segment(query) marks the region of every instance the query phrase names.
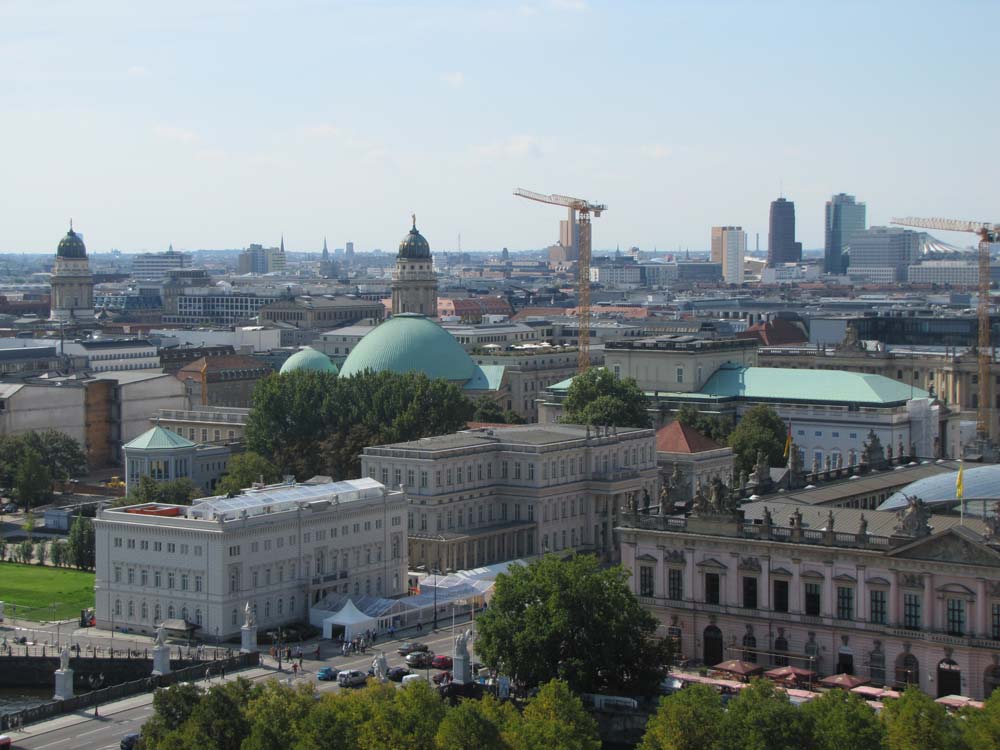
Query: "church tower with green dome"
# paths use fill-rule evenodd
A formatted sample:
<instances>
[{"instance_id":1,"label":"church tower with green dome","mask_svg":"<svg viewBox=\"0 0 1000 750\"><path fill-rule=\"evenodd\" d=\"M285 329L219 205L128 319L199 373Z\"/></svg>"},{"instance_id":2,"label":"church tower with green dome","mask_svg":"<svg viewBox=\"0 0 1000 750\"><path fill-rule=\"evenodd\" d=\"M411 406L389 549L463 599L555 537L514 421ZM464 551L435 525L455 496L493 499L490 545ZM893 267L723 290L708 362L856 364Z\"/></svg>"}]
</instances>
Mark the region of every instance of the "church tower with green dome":
<instances>
[{"instance_id":1,"label":"church tower with green dome","mask_svg":"<svg viewBox=\"0 0 1000 750\"><path fill-rule=\"evenodd\" d=\"M400 242L396 266L391 283L392 295L392 314L414 313L433 318L437 317L437 279L433 269L433 264L429 244L416 228L414 214L412 230Z\"/></svg>"},{"instance_id":2,"label":"church tower with green dome","mask_svg":"<svg viewBox=\"0 0 1000 750\"><path fill-rule=\"evenodd\" d=\"M82 237L74 231L71 222L69 231L59 243L54 267L50 282L51 288L51 320L69 323L88 321L93 321L95 316L93 294L94 285Z\"/></svg>"}]
</instances>

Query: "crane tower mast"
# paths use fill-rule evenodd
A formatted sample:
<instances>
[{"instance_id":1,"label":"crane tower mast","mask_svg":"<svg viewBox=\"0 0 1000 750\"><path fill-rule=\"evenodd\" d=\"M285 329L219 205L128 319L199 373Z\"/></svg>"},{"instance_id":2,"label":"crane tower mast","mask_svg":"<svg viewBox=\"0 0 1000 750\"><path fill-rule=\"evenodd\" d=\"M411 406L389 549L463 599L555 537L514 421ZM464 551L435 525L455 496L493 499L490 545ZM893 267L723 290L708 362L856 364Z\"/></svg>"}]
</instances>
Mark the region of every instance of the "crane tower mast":
<instances>
[{"instance_id":1,"label":"crane tower mast","mask_svg":"<svg viewBox=\"0 0 1000 750\"><path fill-rule=\"evenodd\" d=\"M590 294L591 234L591 214L598 217L607 209L607 205L594 203L581 199L556 194L548 195L518 188L514 190L514 195L547 204L561 206L569 209L570 230L573 230L574 214L578 215L579 224L578 295L578 322L579 326L578 345L578 372L585 372L590 366L590 319L591 315Z\"/></svg>"}]
</instances>

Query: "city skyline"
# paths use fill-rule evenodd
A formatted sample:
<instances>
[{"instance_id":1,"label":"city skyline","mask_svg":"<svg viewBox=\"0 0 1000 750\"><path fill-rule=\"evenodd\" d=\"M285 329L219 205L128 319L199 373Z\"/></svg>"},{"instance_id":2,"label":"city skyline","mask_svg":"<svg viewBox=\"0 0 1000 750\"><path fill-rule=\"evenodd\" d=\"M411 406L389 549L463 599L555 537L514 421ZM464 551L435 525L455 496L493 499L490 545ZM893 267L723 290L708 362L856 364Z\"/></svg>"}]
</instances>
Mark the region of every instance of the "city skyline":
<instances>
[{"instance_id":1,"label":"city skyline","mask_svg":"<svg viewBox=\"0 0 1000 750\"><path fill-rule=\"evenodd\" d=\"M323 236L351 238L359 248L395 250L412 211L434 250L475 249L537 249L558 240L560 213L518 202L511 194L515 187L574 195L609 204L609 211L594 223L594 248L637 245L646 250L708 249L711 227L725 221L767 237L769 203L780 193L796 203L797 235L807 250L823 247L824 203L840 191L856 195L868 205L870 225L886 224L893 214L992 220L987 170L974 169L999 105L979 95L978 84L997 71L997 60L978 55L963 29L995 26L1000 9L983 3L847 5L845 14L818 19L807 7L737 3L708 8L557 0L519 3L314 5L255 2L244 8L219 0L136 10L121 2L91 2L84 11L68 3L7 3L0 11L0 82L7 107L0 134L9 145L0 201L8 210L0 252L50 252L74 216L91 252L243 247L286 231L292 251L321 246ZM715 44L720 25L740 31ZM968 237L942 237L967 246Z\"/></svg>"}]
</instances>

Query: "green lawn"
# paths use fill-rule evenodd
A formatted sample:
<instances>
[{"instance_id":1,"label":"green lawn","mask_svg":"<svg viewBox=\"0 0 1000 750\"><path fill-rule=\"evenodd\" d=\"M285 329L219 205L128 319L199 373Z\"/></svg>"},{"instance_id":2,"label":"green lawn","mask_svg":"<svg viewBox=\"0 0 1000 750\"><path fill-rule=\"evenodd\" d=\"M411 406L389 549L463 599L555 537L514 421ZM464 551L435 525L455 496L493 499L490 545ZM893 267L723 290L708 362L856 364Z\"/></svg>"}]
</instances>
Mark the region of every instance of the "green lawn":
<instances>
[{"instance_id":1,"label":"green lawn","mask_svg":"<svg viewBox=\"0 0 1000 750\"><path fill-rule=\"evenodd\" d=\"M5 602L5 617L9 620L12 613L10 605L17 604L16 619L44 620L79 618L80 610L94 605L94 573L69 569L0 562L0 601ZM53 612L51 604L55 602L59 603Z\"/></svg>"}]
</instances>

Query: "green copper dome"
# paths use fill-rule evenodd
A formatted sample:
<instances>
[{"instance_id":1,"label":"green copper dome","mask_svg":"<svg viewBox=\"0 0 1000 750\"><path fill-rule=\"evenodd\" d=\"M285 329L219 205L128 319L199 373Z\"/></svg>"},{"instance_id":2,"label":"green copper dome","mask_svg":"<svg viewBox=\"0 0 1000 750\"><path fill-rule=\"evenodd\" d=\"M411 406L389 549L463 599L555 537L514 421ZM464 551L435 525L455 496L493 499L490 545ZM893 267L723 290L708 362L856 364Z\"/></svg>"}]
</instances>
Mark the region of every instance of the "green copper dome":
<instances>
[{"instance_id":1,"label":"green copper dome","mask_svg":"<svg viewBox=\"0 0 1000 750\"><path fill-rule=\"evenodd\" d=\"M337 373L337 368L325 354L311 347L304 347L286 360L280 369L281 374L296 371L316 371Z\"/></svg>"},{"instance_id":2,"label":"green copper dome","mask_svg":"<svg viewBox=\"0 0 1000 750\"><path fill-rule=\"evenodd\" d=\"M431 256L429 244L425 238L420 234L415 225L415 214L413 217L413 226L408 234L404 237L399 246L398 258L407 259L429 259Z\"/></svg>"},{"instance_id":3,"label":"green copper dome","mask_svg":"<svg viewBox=\"0 0 1000 750\"><path fill-rule=\"evenodd\" d=\"M86 249L82 237L73 231L72 227L59 243L57 250L57 257L72 259L86 259Z\"/></svg>"},{"instance_id":4,"label":"green copper dome","mask_svg":"<svg viewBox=\"0 0 1000 750\"><path fill-rule=\"evenodd\" d=\"M421 315L406 313L391 317L364 336L347 358L340 371L340 377L347 377L369 370L378 372L387 370L400 373L415 371L422 372L432 379L442 378L451 381L464 383L473 378L477 369L470 357L452 335L435 323Z\"/></svg>"}]
</instances>

